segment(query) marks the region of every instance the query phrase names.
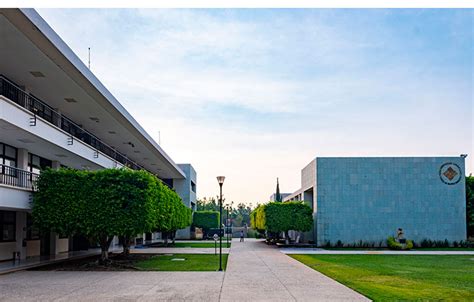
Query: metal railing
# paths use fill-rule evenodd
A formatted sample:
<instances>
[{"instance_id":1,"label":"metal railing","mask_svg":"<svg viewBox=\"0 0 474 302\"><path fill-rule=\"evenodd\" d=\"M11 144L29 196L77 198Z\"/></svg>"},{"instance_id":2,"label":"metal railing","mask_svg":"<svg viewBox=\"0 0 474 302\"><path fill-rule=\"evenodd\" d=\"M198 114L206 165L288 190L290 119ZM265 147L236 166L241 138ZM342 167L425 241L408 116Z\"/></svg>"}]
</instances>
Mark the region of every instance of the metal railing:
<instances>
[{"instance_id":1,"label":"metal railing","mask_svg":"<svg viewBox=\"0 0 474 302\"><path fill-rule=\"evenodd\" d=\"M78 139L112 158L123 165L135 170L145 169L144 168L103 142L97 137L55 110L44 102L32 95L26 92L2 75L0 75L0 95L2 95L24 108L66 132L76 139Z\"/></svg>"},{"instance_id":2,"label":"metal railing","mask_svg":"<svg viewBox=\"0 0 474 302\"><path fill-rule=\"evenodd\" d=\"M34 173L6 165L0 164L0 184L28 189L33 190L35 189L34 185L39 175Z\"/></svg>"}]
</instances>

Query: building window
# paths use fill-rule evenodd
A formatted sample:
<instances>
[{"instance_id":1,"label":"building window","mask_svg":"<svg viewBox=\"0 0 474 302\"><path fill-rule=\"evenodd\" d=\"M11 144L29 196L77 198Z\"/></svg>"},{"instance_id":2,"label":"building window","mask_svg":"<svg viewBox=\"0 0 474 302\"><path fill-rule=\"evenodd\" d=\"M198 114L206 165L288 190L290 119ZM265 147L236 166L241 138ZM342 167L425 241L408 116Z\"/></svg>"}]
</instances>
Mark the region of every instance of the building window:
<instances>
[{"instance_id":1,"label":"building window","mask_svg":"<svg viewBox=\"0 0 474 302\"><path fill-rule=\"evenodd\" d=\"M192 180L191 182L191 189L195 194L196 192L196 185Z\"/></svg>"},{"instance_id":2,"label":"building window","mask_svg":"<svg viewBox=\"0 0 474 302\"><path fill-rule=\"evenodd\" d=\"M30 153L29 155L28 168L29 171L34 173L39 174L41 170L46 168L48 167L52 168L52 161Z\"/></svg>"},{"instance_id":3,"label":"building window","mask_svg":"<svg viewBox=\"0 0 474 302\"><path fill-rule=\"evenodd\" d=\"M17 149L13 147L6 144L0 143L0 164L2 164L11 167L17 167Z\"/></svg>"},{"instance_id":4,"label":"building window","mask_svg":"<svg viewBox=\"0 0 474 302\"><path fill-rule=\"evenodd\" d=\"M16 212L12 211L0 211L0 242L3 242L16 241Z\"/></svg>"}]
</instances>

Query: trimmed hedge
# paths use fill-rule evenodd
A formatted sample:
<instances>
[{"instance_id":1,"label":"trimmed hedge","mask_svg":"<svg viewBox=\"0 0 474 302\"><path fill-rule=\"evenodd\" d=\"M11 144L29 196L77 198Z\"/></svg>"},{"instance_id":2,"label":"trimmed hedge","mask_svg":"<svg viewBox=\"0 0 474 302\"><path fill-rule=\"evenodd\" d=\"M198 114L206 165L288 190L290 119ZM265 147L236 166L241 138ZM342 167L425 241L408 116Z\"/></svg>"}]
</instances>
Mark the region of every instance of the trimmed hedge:
<instances>
[{"instance_id":1,"label":"trimmed hedge","mask_svg":"<svg viewBox=\"0 0 474 302\"><path fill-rule=\"evenodd\" d=\"M251 214L251 221L252 227L260 231L265 231L274 233L277 232L284 232L286 233L291 230L304 232L313 229L313 220L311 208L306 204L302 202L271 202L267 204L258 206Z\"/></svg>"},{"instance_id":2,"label":"trimmed hedge","mask_svg":"<svg viewBox=\"0 0 474 302\"><path fill-rule=\"evenodd\" d=\"M106 260L110 243L114 236L124 237L124 252L127 253L129 238L141 233L150 232L159 228L165 228L172 231L190 225L191 219L191 210L185 207L177 193L165 186L156 177L145 171L139 171L128 169L106 169L95 171L87 171L68 169L45 169L40 175L36 184L38 189L35 193L32 204L32 213L35 225L43 232L48 232L52 231L67 236L79 234L99 243L102 249L102 260Z\"/></svg>"},{"instance_id":3,"label":"trimmed hedge","mask_svg":"<svg viewBox=\"0 0 474 302\"><path fill-rule=\"evenodd\" d=\"M196 211L193 215L193 226L203 229L204 235L209 231L209 229L215 228L219 228L220 214L219 212L215 211Z\"/></svg>"}]
</instances>

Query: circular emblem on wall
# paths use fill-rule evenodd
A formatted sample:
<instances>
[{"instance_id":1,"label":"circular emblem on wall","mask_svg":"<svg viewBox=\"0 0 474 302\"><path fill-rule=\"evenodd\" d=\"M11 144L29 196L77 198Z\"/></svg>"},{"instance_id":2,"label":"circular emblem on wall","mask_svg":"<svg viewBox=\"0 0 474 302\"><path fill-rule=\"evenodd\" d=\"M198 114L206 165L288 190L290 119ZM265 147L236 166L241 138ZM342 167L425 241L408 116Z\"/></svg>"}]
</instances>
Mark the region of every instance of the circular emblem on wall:
<instances>
[{"instance_id":1,"label":"circular emblem on wall","mask_svg":"<svg viewBox=\"0 0 474 302\"><path fill-rule=\"evenodd\" d=\"M462 174L460 167L457 164L453 163L446 163L441 166L439 170L439 174L441 181L448 185L452 185L456 184L461 180Z\"/></svg>"}]
</instances>

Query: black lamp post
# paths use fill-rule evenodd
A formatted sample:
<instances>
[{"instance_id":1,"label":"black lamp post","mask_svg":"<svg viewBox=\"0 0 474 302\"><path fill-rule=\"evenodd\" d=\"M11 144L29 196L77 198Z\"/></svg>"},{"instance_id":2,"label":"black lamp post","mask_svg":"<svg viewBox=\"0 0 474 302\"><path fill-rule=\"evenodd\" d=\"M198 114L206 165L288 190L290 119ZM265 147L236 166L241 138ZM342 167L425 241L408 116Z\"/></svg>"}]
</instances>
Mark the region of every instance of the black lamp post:
<instances>
[{"instance_id":1,"label":"black lamp post","mask_svg":"<svg viewBox=\"0 0 474 302\"><path fill-rule=\"evenodd\" d=\"M219 236L219 271L222 271L222 237L223 233L222 224L222 188L225 178L224 176L217 176L217 180L219 184L220 188L219 208L220 214L220 221L219 225L220 229Z\"/></svg>"}]
</instances>

